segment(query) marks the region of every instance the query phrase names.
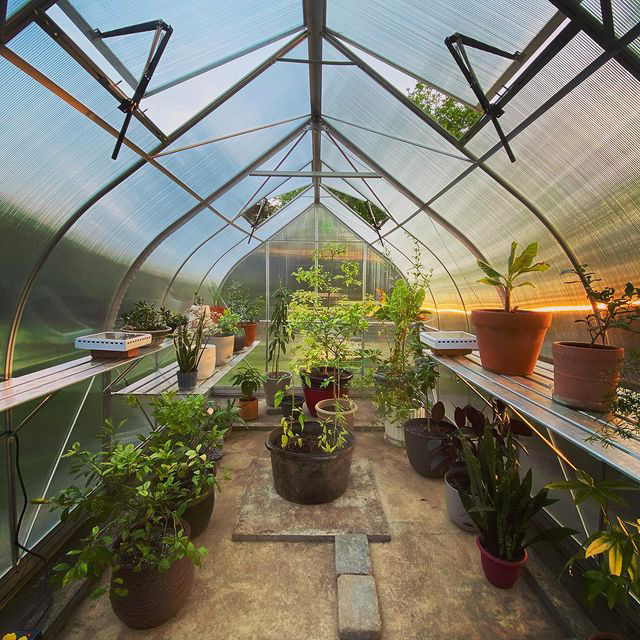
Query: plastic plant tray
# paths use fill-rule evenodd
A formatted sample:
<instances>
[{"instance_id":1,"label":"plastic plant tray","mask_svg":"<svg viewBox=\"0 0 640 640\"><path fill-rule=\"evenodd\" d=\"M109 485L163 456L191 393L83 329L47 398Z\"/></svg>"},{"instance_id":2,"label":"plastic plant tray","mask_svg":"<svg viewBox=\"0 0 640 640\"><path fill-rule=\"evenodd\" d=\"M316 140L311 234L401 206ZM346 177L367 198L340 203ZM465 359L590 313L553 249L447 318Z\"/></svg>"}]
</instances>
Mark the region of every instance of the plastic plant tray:
<instances>
[{"instance_id":1,"label":"plastic plant tray","mask_svg":"<svg viewBox=\"0 0 640 640\"><path fill-rule=\"evenodd\" d=\"M150 344L152 340L151 335L147 333L117 332L103 332L76 338L75 343L75 347L79 349L89 349L92 351L97 351L120 352L124 353Z\"/></svg>"},{"instance_id":2,"label":"plastic plant tray","mask_svg":"<svg viewBox=\"0 0 640 640\"><path fill-rule=\"evenodd\" d=\"M460 331L436 331L434 332L421 332L420 337L421 341L428 346L436 355L465 355L477 349L477 343L475 335Z\"/></svg>"}]
</instances>

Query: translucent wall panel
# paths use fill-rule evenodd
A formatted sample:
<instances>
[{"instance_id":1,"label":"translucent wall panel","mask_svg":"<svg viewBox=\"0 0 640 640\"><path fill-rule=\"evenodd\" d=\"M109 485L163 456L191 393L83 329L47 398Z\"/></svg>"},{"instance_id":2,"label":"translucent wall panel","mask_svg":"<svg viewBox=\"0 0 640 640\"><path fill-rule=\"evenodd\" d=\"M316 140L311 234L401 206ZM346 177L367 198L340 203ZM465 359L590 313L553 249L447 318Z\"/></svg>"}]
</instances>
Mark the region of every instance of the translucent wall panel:
<instances>
[{"instance_id":1,"label":"translucent wall panel","mask_svg":"<svg viewBox=\"0 0 640 640\"><path fill-rule=\"evenodd\" d=\"M118 162L113 162L110 157L114 142L113 138L3 58L0 58L0 74L3 88L0 95L3 125L0 137L2 150L0 154L0 250L4 263L0 275L3 303L0 307L0 336L3 358L8 328L20 292L30 271L55 232L83 202L132 163L135 157L129 150L123 148Z\"/></svg>"},{"instance_id":2,"label":"translucent wall panel","mask_svg":"<svg viewBox=\"0 0 640 640\"><path fill-rule=\"evenodd\" d=\"M92 27L104 31L160 18L173 27L173 33L149 88L176 78L210 64L238 54L260 43L276 39L286 32L302 25L302 6L299 0L277 0L267 3L244 0L213 4L205 0L183 3L170 0L145 0L124 5L116 0L97 2L93 0L73 0L72 3ZM108 43L112 49L136 77L140 76L149 54L153 33L144 33L110 39Z\"/></svg>"},{"instance_id":3,"label":"translucent wall panel","mask_svg":"<svg viewBox=\"0 0 640 640\"><path fill-rule=\"evenodd\" d=\"M617 36L622 36L640 21L640 8L635 0L611 0L612 13L614 24L614 29ZM602 22L602 14L600 0L583 0L582 6ZM636 52L640 52L640 45L636 39L629 47Z\"/></svg>"},{"instance_id":4,"label":"translucent wall panel","mask_svg":"<svg viewBox=\"0 0 640 640\"><path fill-rule=\"evenodd\" d=\"M7 7L7 16L9 17L16 13L20 9L28 3L28 0L8 0Z\"/></svg>"},{"instance_id":5,"label":"translucent wall panel","mask_svg":"<svg viewBox=\"0 0 640 640\"><path fill-rule=\"evenodd\" d=\"M356 67L328 66L323 72L323 113L327 115L329 123L424 201L467 167L467 162L432 152L339 122L335 118L392 134L399 137L419 142L430 147L450 153L456 153L455 148L447 142L395 98ZM366 110L362 108L363 103L367 105Z\"/></svg>"},{"instance_id":6,"label":"translucent wall panel","mask_svg":"<svg viewBox=\"0 0 640 640\"><path fill-rule=\"evenodd\" d=\"M38 362L43 366L52 360L76 354L73 344L75 336L102 329L113 295L130 264L159 232L198 202L155 169L147 165L101 199L76 223L46 263L46 267L36 281L26 309L18 337L16 356L21 367L30 366Z\"/></svg>"},{"instance_id":7,"label":"translucent wall panel","mask_svg":"<svg viewBox=\"0 0 640 640\"><path fill-rule=\"evenodd\" d=\"M358 4L348 0L330 0L328 4L327 23L328 27L457 95L475 102L474 96L444 43L445 38L458 32L509 51L522 51L555 12L554 6L543 0L515 0L508 2L469 0L462 6L454 0L436 0L427 3L404 0L391 3L381 0ZM491 87L509 65L509 60L469 49L468 54L481 84L485 89Z\"/></svg>"}]
</instances>

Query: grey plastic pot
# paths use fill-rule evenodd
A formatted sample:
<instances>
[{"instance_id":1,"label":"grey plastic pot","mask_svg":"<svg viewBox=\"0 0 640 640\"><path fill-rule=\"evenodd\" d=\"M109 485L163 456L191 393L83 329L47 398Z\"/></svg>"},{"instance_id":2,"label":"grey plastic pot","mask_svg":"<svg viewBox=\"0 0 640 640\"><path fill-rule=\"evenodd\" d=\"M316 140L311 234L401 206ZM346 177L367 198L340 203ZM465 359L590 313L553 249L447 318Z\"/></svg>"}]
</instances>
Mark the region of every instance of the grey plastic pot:
<instances>
[{"instance_id":1,"label":"grey plastic pot","mask_svg":"<svg viewBox=\"0 0 640 640\"><path fill-rule=\"evenodd\" d=\"M445 501L449 517L454 524L461 529L468 532L477 533L477 529L471 518L466 511L462 503L458 490L449 482L449 478L456 474L464 472L464 467L457 466L446 472L444 478L444 487Z\"/></svg>"},{"instance_id":2,"label":"grey plastic pot","mask_svg":"<svg viewBox=\"0 0 640 640\"><path fill-rule=\"evenodd\" d=\"M267 372L264 383L265 401L267 406L272 407L276 406L274 398L276 393L279 391L285 391L286 387L290 385L292 377L292 374L288 372Z\"/></svg>"}]
</instances>

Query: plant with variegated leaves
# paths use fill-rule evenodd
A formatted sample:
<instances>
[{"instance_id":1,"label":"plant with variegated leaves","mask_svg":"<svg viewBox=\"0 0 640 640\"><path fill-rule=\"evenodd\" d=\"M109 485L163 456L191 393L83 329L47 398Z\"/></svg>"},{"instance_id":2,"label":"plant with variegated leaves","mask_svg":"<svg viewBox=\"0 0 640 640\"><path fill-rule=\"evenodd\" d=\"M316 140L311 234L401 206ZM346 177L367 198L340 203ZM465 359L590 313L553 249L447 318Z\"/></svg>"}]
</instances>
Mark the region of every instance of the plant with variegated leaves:
<instances>
[{"instance_id":1,"label":"plant with variegated leaves","mask_svg":"<svg viewBox=\"0 0 640 640\"><path fill-rule=\"evenodd\" d=\"M503 275L482 259L477 261L478 265L487 276L477 282L498 287L502 292L504 303L504 312L516 311L517 307L511 307L511 297L513 289L524 286L535 287L533 283L529 281L522 282L515 284L516 280L526 273L547 271L551 266L545 262L532 263L538 252L538 242L532 242L517 256L518 242L512 242L507 265L508 267L507 274Z\"/></svg>"},{"instance_id":2,"label":"plant with variegated leaves","mask_svg":"<svg viewBox=\"0 0 640 640\"><path fill-rule=\"evenodd\" d=\"M582 572L586 585L586 601L591 606L596 600L603 598L611 610L619 603L622 610L621 620L623 631L627 631L627 611L630 594L640 598L640 577L638 569L640 562L640 518L634 521L624 520L618 516L612 518L607 510L610 503L628 507L628 503L618 495L617 490L639 490L640 486L620 480L606 480L598 483L588 474L577 468L574 480L550 483L545 488L571 490L576 506L588 500L594 500L600 508L604 527L587 538L578 552L570 558L566 565L569 570L573 570L578 560L592 560L598 564Z\"/></svg>"}]
</instances>

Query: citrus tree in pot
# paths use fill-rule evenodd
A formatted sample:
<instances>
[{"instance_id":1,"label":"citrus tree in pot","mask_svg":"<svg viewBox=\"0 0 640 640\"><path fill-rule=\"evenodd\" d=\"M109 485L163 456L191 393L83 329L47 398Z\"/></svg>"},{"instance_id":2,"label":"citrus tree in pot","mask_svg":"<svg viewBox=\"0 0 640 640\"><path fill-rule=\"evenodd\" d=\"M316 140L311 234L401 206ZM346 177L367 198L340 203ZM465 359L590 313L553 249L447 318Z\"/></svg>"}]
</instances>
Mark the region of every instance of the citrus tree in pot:
<instances>
[{"instance_id":1,"label":"citrus tree in pot","mask_svg":"<svg viewBox=\"0 0 640 640\"><path fill-rule=\"evenodd\" d=\"M158 626L176 614L186 601L193 583L194 568L206 553L205 547L198 548L190 541L188 524L181 519L192 491L180 480L180 462L172 456L151 454L130 444L111 444L114 428L106 422L103 432L103 448L96 453L80 449L79 443L75 443L63 456L72 460L71 473L78 483L63 490L49 501L54 509L60 510L62 520L86 518L94 525L89 535L80 541L81 547L68 552L69 562L60 563L54 569L63 587L75 579L99 581L105 568L112 568L109 586L100 586L91 593L95 598L109 590L112 607L117 616L129 627L143 629Z\"/></svg>"},{"instance_id":2,"label":"citrus tree in pot","mask_svg":"<svg viewBox=\"0 0 640 640\"><path fill-rule=\"evenodd\" d=\"M246 421L255 420L258 416L258 399L255 395L256 391L261 387L264 381L264 376L253 367L247 363L232 379L232 384L236 386L240 386L241 392L241 396L239 402L239 414L242 419Z\"/></svg>"},{"instance_id":3,"label":"citrus tree in pot","mask_svg":"<svg viewBox=\"0 0 640 640\"><path fill-rule=\"evenodd\" d=\"M266 374L264 384L266 406L275 407L275 394L279 391L283 391L292 384L292 373L280 371L280 359L286 352L289 342L295 337L290 327L288 319L288 310L292 294L290 290L280 286L273 294L272 298L274 307L268 332L268 364L271 368Z\"/></svg>"},{"instance_id":4,"label":"citrus tree in pot","mask_svg":"<svg viewBox=\"0 0 640 640\"><path fill-rule=\"evenodd\" d=\"M620 380L624 349L607 344L608 333L614 329L640 333L640 288L628 282L619 295L613 287L597 289L593 286L599 281L594 272L587 271L587 265L581 265L579 269L569 271L580 276L580 281L585 284L588 298L596 303L596 309L585 318L575 321L585 325L590 336L590 342L554 342L552 348L554 363L554 382L553 399L557 402L575 408L606 413L612 406Z\"/></svg>"},{"instance_id":5,"label":"citrus tree in pot","mask_svg":"<svg viewBox=\"0 0 640 640\"><path fill-rule=\"evenodd\" d=\"M522 477L519 472L517 444L511 431L503 438L496 438L493 425L488 423L477 441L477 456L473 450L468 439L462 435L462 451L469 478L469 489L459 491L463 505L479 531L477 543L480 552L482 568L488 581L498 588L509 589L515 584L527 559L527 547L538 541L557 541L576 531L565 527L552 527L526 539L533 519L539 511L557 501L548 497L548 488L541 489L535 496L531 496L532 480L531 468Z\"/></svg>"},{"instance_id":6,"label":"citrus tree in pot","mask_svg":"<svg viewBox=\"0 0 640 640\"><path fill-rule=\"evenodd\" d=\"M548 312L522 311L512 305L512 296L514 289L524 286L534 287L531 281L517 282L523 275L533 272L544 272L551 267L547 262L533 262L538 252L538 242L531 243L517 256L518 243L513 241L507 263L507 274L503 275L486 262L479 260L477 264L487 276L478 281L496 287L501 293L504 303L504 309L484 309L472 310L471 320L475 327L478 347L483 368L502 374L523 376L531 374L534 368L543 343L546 332L551 323L552 314Z\"/></svg>"}]
</instances>

